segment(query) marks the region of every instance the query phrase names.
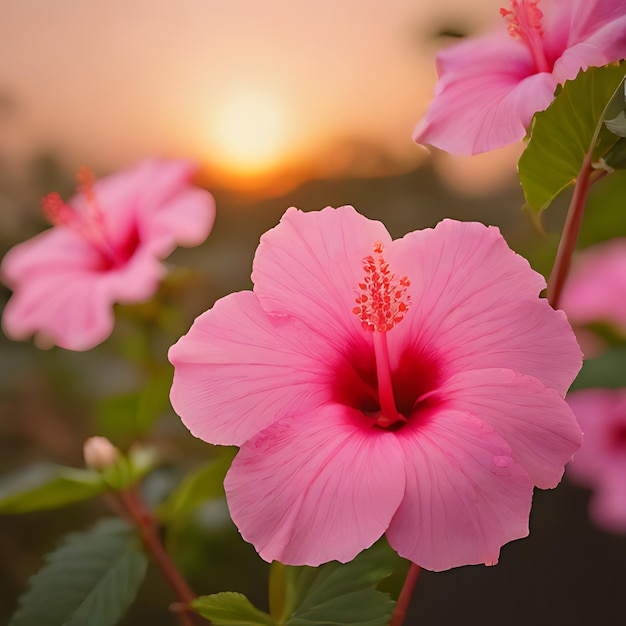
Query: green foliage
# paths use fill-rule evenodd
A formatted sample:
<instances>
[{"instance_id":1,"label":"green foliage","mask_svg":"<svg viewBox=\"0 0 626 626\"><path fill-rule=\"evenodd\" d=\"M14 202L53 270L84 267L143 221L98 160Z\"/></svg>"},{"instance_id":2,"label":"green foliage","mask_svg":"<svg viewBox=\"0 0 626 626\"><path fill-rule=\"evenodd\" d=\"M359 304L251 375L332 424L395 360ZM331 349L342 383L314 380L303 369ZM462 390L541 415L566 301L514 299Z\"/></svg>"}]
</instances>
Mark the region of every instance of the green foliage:
<instances>
[{"instance_id":1,"label":"green foliage","mask_svg":"<svg viewBox=\"0 0 626 626\"><path fill-rule=\"evenodd\" d=\"M621 138L609 151L605 156L603 160L607 167L613 170L622 170L626 169L626 138Z\"/></svg>"},{"instance_id":2,"label":"green foliage","mask_svg":"<svg viewBox=\"0 0 626 626\"><path fill-rule=\"evenodd\" d=\"M136 444L129 452L128 456L120 455L119 459L112 465L101 471L102 479L109 488L116 491L122 491L127 489L135 484L155 467L157 460L156 452L153 448Z\"/></svg>"},{"instance_id":3,"label":"green foliage","mask_svg":"<svg viewBox=\"0 0 626 626\"><path fill-rule=\"evenodd\" d=\"M171 385L171 373L168 371L151 379L143 389L106 398L101 400L97 408L97 418L100 433L115 441L128 439L133 440L149 433L154 423L169 406L169 392Z\"/></svg>"},{"instance_id":4,"label":"green foliage","mask_svg":"<svg viewBox=\"0 0 626 626\"><path fill-rule=\"evenodd\" d=\"M593 161L598 162L617 142L619 137L606 127L605 120L614 117L623 107L623 95L621 91L626 73L626 63L598 68L592 68L580 73L574 81L567 81L548 109L535 115L532 125L530 141L519 161L519 173L527 204L534 212L540 212L547 208L557 195L577 179L587 153L591 152Z\"/></svg>"},{"instance_id":5,"label":"green foliage","mask_svg":"<svg viewBox=\"0 0 626 626\"><path fill-rule=\"evenodd\" d=\"M224 495L223 483L226 472L232 461L232 452L207 463L185 477L180 484L160 506L158 512L159 518L166 523L179 523L187 518L203 503L216 499Z\"/></svg>"},{"instance_id":6,"label":"green foliage","mask_svg":"<svg viewBox=\"0 0 626 626\"><path fill-rule=\"evenodd\" d=\"M218 626L387 626L396 603L387 595L375 589L387 577L403 562L384 542L380 542L372 548L362 553L349 563L345 564L334 562L315 567L293 567L273 562L270 579L270 615L255 608L242 593L225 592L198 598L192 604L192 608Z\"/></svg>"},{"instance_id":7,"label":"green foliage","mask_svg":"<svg viewBox=\"0 0 626 626\"><path fill-rule=\"evenodd\" d=\"M224 592L211 595L199 597L191 603L192 608L202 616L210 620L214 626L277 626L275 620L269 615L255 608L250 602L245 595L233 592Z\"/></svg>"},{"instance_id":8,"label":"green foliage","mask_svg":"<svg viewBox=\"0 0 626 626\"><path fill-rule=\"evenodd\" d=\"M626 371L626 345L615 345L610 347L597 358L585 360L582 369L571 388L571 390L594 387L609 388L620 388L624 387L624 371Z\"/></svg>"},{"instance_id":9,"label":"green foliage","mask_svg":"<svg viewBox=\"0 0 626 626\"><path fill-rule=\"evenodd\" d=\"M148 561L140 550L138 540L130 527L120 520L105 520L90 531L68 535L60 547L47 556L45 565L31 580L30 589L20 598L20 606L8 626L110 626L118 621L134 598L144 578Z\"/></svg>"},{"instance_id":10,"label":"green foliage","mask_svg":"<svg viewBox=\"0 0 626 626\"><path fill-rule=\"evenodd\" d=\"M401 560L384 542L380 542L357 557L351 562L344 565L334 562L316 567L292 567L273 562L270 583L270 612L280 626L344 625L357 626L387 626L395 604L389 596L374 589L382 580L390 576Z\"/></svg>"},{"instance_id":11,"label":"green foliage","mask_svg":"<svg viewBox=\"0 0 626 626\"><path fill-rule=\"evenodd\" d=\"M35 465L19 471L3 479L0 485L0 514L17 514L55 508L94 497L108 489L107 485L100 474L96 471L51 465Z\"/></svg>"},{"instance_id":12,"label":"green foliage","mask_svg":"<svg viewBox=\"0 0 626 626\"><path fill-rule=\"evenodd\" d=\"M622 138L626 137L626 113L622 110L614 119L606 120L605 124L608 130Z\"/></svg>"},{"instance_id":13,"label":"green foliage","mask_svg":"<svg viewBox=\"0 0 626 626\"><path fill-rule=\"evenodd\" d=\"M1 480L0 487L0 514L18 514L57 508L76 502L92 498L108 490L125 490L133 485L154 467L156 458L152 449L144 447L134 447L127 457L121 456L112 466L100 471L45 464L34 465L17 471Z\"/></svg>"}]
</instances>

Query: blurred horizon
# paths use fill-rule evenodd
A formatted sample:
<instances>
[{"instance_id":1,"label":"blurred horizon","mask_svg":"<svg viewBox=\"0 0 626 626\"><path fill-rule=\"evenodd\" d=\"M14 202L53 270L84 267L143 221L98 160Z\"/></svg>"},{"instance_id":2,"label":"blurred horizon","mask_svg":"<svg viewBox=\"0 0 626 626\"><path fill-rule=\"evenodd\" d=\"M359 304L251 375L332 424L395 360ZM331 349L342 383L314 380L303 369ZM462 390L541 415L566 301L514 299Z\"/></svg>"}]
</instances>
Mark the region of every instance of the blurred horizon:
<instances>
[{"instance_id":1,"label":"blurred horizon","mask_svg":"<svg viewBox=\"0 0 626 626\"><path fill-rule=\"evenodd\" d=\"M457 0L442 0L434 5L404 0L389 5L382 0L294 3L287 0L217 2L213 0L185 0L174 5L164 0L124 3L119 0L92 0L88 5L77 0L51 4L43 0L10 1L2 6L0 24L0 158L17 168L39 153L53 154L72 172L84 163L105 174L149 155L197 159L211 185L277 193L306 180L347 175L366 176L405 172L425 162L428 152L412 143L411 133L430 100L435 79L434 54L453 39L445 33L475 33L497 20L501 0L478 0L470 6ZM478 169L475 164L467 181L475 181Z\"/></svg>"}]
</instances>

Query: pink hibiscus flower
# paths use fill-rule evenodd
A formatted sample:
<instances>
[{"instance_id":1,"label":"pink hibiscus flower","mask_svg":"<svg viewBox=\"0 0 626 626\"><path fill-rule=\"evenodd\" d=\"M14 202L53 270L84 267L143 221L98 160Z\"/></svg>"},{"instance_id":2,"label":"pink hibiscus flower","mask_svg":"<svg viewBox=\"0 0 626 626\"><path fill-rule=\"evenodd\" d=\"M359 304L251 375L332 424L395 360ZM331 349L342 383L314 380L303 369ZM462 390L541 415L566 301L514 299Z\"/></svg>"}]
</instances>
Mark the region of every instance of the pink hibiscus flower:
<instances>
[{"instance_id":1,"label":"pink hibiscus flower","mask_svg":"<svg viewBox=\"0 0 626 626\"><path fill-rule=\"evenodd\" d=\"M590 505L590 517L599 527L612 532L626 532L626 389L613 390L605 389L586 389L570 393L567 400L575 413L584 432L583 445L567 468L569 478L594 490Z\"/></svg>"},{"instance_id":2,"label":"pink hibiscus flower","mask_svg":"<svg viewBox=\"0 0 626 626\"><path fill-rule=\"evenodd\" d=\"M171 401L191 433L210 443L241 447L224 482L231 514L243 537L254 545L264 559L314 566L330 560L349 561L385 533L394 550L425 568L440 570L469 563L495 563L503 543L526 535L533 486L555 487L580 440L578 425L562 397L581 365L581 355L565 316L537 297L545 282L522 258L511 251L495 227L445 220L434 229L413 232L394 242L382 224L362 217L350 206L310 213L289 209L278 226L263 235L253 263L254 290L230 294L201 316L169 352L175 370Z\"/></svg>"},{"instance_id":3,"label":"pink hibiscus flower","mask_svg":"<svg viewBox=\"0 0 626 626\"><path fill-rule=\"evenodd\" d=\"M626 336L626 239L618 238L594 246L582 252L576 257L574 266L564 289L561 301L563 309L573 324L587 324L595 322L605 322L610 324Z\"/></svg>"},{"instance_id":4,"label":"pink hibiscus flower","mask_svg":"<svg viewBox=\"0 0 626 626\"><path fill-rule=\"evenodd\" d=\"M149 160L94 183L87 168L81 169L79 194L66 205L56 193L44 198L44 210L55 226L10 250L5 257L0 270L4 281L14 292L5 309L2 322L5 333L13 339L24 339L37 332L45 341L73 350L87 350L105 340L112 331L114 320L112 306L114 302L127 303L143 301L153 294L166 269L160 260L169 255L178 244L192 246L204 242L212 227L215 211L214 201L209 193L190 184L189 180L196 167L190 162Z\"/></svg>"},{"instance_id":5,"label":"pink hibiscus flower","mask_svg":"<svg viewBox=\"0 0 626 626\"><path fill-rule=\"evenodd\" d=\"M545 109L552 102L557 85L576 77L579 71L590 66L602 66L626 57L626 0L547 0L540 11L538 0L511 0L511 10L500 9L508 27L503 24L500 32L463 42L439 53L437 57L438 82L435 88L435 97L413 133L416 143L429 144L455 154L474 154L499 148L523 139L534 113Z\"/></svg>"}]
</instances>

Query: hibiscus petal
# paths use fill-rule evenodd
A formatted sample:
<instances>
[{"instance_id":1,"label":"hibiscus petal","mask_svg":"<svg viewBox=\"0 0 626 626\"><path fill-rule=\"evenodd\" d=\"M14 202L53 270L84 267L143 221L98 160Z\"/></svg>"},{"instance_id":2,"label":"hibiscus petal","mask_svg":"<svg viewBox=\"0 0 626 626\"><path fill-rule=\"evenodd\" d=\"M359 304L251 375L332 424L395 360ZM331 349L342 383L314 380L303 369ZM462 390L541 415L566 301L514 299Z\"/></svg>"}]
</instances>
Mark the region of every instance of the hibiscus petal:
<instances>
[{"instance_id":1,"label":"hibiscus petal","mask_svg":"<svg viewBox=\"0 0 626 626\"><path fill-rule=\"evenodd\" d=\"M407 425L397 433L403 450L407 475L406 494L386 533L390 544L399 554L429 570L440 571L461 565L497 562L501 545L527 535L533 485L527 473L513 458L511 449L501 437L485 423L468 414L444 410L412 427Z\"/></svg>"},{"instance_id":2,"label":"hibiscus petal","mask_svg":"<svg viewBox=\"0 0 626 626\"><path fill-rule=\"evenodd\" d=\"M67 268L60 272L52 265L47 271L43 270L16 291L5 307L2 323L7 335L15 339L24 339L39 332L45 340L67 349L78 351L88 350L104 340L111 333L114 321L110 295L104 283L94 279L94 273L81 267ZM42 302L45 302L45 315L42 315Z\"/></svg>"},{"instance_id":3,"label":"hibiscus petal","mask_svg":"<svg viewBox=\"0 0 626 626\"><path fill-rule=\"evenodd\" d=\"M204 190L197 188L189 187L182 190L167 202L157 207L151 215L146 216L142 230L142 243L161 259L167 256L177 245L194 246L203 242L211 231L215 217L215 203L211 194Z\"/></svg>"},{"instance_id":4,"label":"hibiscus petal","mask_svg":"<svg viewBox=\"0 0 626 626\"><path fill-rule=\"evenodd\" d=\"M626 16L626 0L552 0L550 13L546 15L544 36L549 36L552 30L560 27L568 29L568 45L573 45L592 36L605 26L618 22ZM624 57L613 57L613 61Z\"/></svg>"},{"instance_id":5,"label":"hibiscus petal","mask_svg":"<svg viewBox=\"0 0 626 626\"><path fill-rule=\"evenodd\" d=\"M422 119L416 127L413 138L417 143L429 144L454 154L471 155L499 148L523 139L534 112L547 108L554 96L557 81L548 73L535 74L530 56L524 45L508 37L494 36L465 42L442 52L438 56L439 81L435 89L435 96Z\"/></svg>"},{"instance_id":6,"label":"hibiscus petal","mask_svg":"<svg viewBox=\"0 0 626 626\"><path fill-rule=\"evenodd\" d=\"M447 376L468 369L506 368L535 377L547 387L557 389L563 396L580 369L582 358L574 335L563 312L553 310L546 301L536 297L546 283L541 276L532 270L525 259L510 250L496 228L476 223L464 223L446 219L434 229L413 232L395 242L387 258L395 271L410 276L413 305L399 328L404 332L392 331L389 335L390 355L418 348L422 354L436 354L442 375Z\"/></svg>"},{"instance_id":7,"label":"hibiscus petal","mask_svg":"<svg viewBox=\"0 0 626 626\"><path fill-rule=\"evenodd\" d=\"M622 332L626 332L626 270L626 238L616 238L591 247L580 253L576 258L561 299L563 309L573 323L586 324L596 321L601 321L616 325Z\"/></svg>"},{"instance_id":8,"label":"hibiscus petal","mask_svg":"<svg viewBox=\"0 0 626 626\"><path fill-rule=\"evenodd\" d=\"M239 445L286 415L295 415L315 408L330 396L332 370L328 365L338 358L328 343L316 342L308 329L293 319L266 315L253 292L239 292L219 300L212 309L197 318L189 331L169 350L169 360L176 367L171 394L172 405L194 435L211 443L227 445Z\"/></svg>"},{"instance_id":9,"label":"hibiscus petal","mask_svg":"<svg viewBox=\"0 0 626 626\"><path fill-rule=\"evenodd\" d=\"M475 370L458 374L443 384L436 393L447 408L469 413L490 425L509 445L516 461L523 466L536 486L544 489L556 487L562 477L565 465L580 446L582 435L573 413L563 398L554 389L547 389L534 378L517 374L509 370Z\"/></svg>"},{"instance_id":10,"label":"hibiscus petal","mask_svg":"<svg viewBox=\"0 0 626 626\"><path fill-rule=\"evenodd\" d=\"M362 258L373 253L373 243L378 240L386 245L391 242L390 235L380 222L369 220L359 214L351 207L329 208L307 214L291 207L284 215L279 225L263 235L254 259L252 278L255 292L263 308L269 313L292 316L302 321L313 332L338 345L347 345L350 334L356 342L364 342L360 322L352 312L359 282L363 281Z\"/></svg>"},{"instance_id":11,"label":"hibiscus petal","mask_svg":"<svg viewBox=\"0 0 626 626\"><path fill-rule=\"evenodd\" d=\"M97 268L101 262L101 255L86 241L65 227L57 227L45 231L11 248L3 258L1 269L3 281L13 289L22 281L28 282L32 277L46 272L52 265L58 269Z\"/></svg>"},{"instance_id":12,"label":"hibiscus petal","mask_svg":"<svg viewBox=\"0 0 626 626\"><path fill-rule=\"evenodd\" d=\"M598 526L611 532L620 533L626 532L626 460L622 459L618 464L614 462L602 478L602 482L597 485L590 501L590 516Z\"/></svg>"},{"instance_id":13,"label":"hibiscus petal","mask_svg":"<svg viewBox=\"0 0 626 626\"><path fill-rule=\"evenodd\" d=\"M268 561L277 560L287 564L316 566L330 560L348 561L375 542L385 531L403 496L405 487L402 452L394 433L364 425L357 411L337 405L327 405L296 420L285 419L262 432L258 437L245 443L235 459L224 483L231 514L244 539L254 544L262 558Z\"/></svg>"},{"instance_id":14,"label":"hibiscus petal","mask_svg":"<svg viewBox=\"0 0 626 626\"><path fill-rule=\"evenodd\" d=\"M626 15L622 14L620 17L600 28L581 42L570 46L555 63L553 73L556 80L561 83L575 78L581 69L585 70L589 67L599 67L626 57ZM622 11L626 13L626 3L623 3Z\"/></svg>"},{"instance_id":15,"label":"hibiscus petal","mask_svg":"<svg viewBox=\"0 0 626 626\"><path fill-rule=\"evenodd\" d=\"M587 486L594 486L601 483L604 475L616 458L626 458L621 449L615 446L615 432L622 428L626 428L626 390L615 389L591 388L571 392L567 397L567 401L577 418L584 433L584 440L582 446L567 469L569 477Z\"/></svg>"}]
</instances>

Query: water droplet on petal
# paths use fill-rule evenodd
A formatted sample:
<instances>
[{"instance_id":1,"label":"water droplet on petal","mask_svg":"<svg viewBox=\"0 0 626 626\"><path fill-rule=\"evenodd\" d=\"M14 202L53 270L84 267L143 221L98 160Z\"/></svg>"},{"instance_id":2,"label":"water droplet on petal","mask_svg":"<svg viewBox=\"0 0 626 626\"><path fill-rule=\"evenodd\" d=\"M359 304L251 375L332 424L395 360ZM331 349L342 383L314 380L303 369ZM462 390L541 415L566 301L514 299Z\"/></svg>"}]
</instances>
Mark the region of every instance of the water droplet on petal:
<instances>
[{"instance_id":1,"label":"water droplet on petal","mask_svg":"<svg viewBox=\"0 0 626 626\"><path fill-rule=\"evenodd\" d=\"M512 461L512 458L508 456L494 456L493 458L493 462L495 466L501 468L505 468L509 467Z\"/></svg>"}]
</instances>

